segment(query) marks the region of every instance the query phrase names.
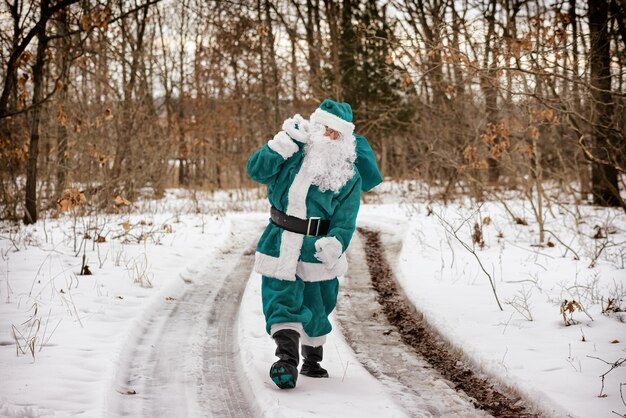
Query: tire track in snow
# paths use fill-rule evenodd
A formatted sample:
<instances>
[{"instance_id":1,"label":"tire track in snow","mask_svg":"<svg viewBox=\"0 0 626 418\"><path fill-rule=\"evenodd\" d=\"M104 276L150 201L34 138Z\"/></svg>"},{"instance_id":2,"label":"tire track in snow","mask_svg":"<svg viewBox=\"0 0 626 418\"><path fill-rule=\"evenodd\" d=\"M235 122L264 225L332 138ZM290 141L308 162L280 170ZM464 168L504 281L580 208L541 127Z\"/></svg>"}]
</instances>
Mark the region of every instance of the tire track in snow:
<instances>
[{"instance_id":1,"label":"tire track in snow","mask_svg":"<svg viewBox=\"0 0 626 418\"><path fill-rule=\"evenodd\" d=\"M387 333L397 330L401 340L421 358L430 364L458 393L470 398L476 407L498 418L536 418L542 415L533 410L528 401L472 368L462 358L461 354L447 343L433 330L429 326L406 298L395 281L392 270L385 256L385 249L397 253L400 249L400 242L382 244L378 231L359 229L365 251L365 262L361 265L366 265L377 295L376 300L384 316L393 326Z\"/></svg>"},{"instance_id":2,"label":"tire track in snow","mask_svg":"<svg viewBox=\"0 0 626 418\"><path fill-rule=\"evenodd\" d=\"M254 244L261 226L258 222L238 220L233 222L232 230L226 244L207 257L207 261L195 270L186 269L193 278L185 280L174 300L159 300L147 309L122 353L114 381L115 393L109 394L105 416L137 417L141 416L160 417L208 416L223 417L249 417L254 415L245 387L245 382L240 382L241 370L236 334L236 324L239 305L254 259Z\"/></svg>"},{"instance_id":3,"label":"tire track in snow","mask_svg":"<svg viewBox=\"0 0 626 418\"><path fill-rule=\"evenodd\" d=\"M470 398L454 390L451 383L442 378L433 367L402 341L401 336L387 320L381 306L377 301L377 294L372 285L365 254L364 244L361 234L354 234L348 252L350 269L341 286L336 312L336 317L346 340L355 352L357 358L387 389L411 417L421 418L432 417L467 418L488 417L489 415L475 408Z\"/></svg>"}]
</instances>

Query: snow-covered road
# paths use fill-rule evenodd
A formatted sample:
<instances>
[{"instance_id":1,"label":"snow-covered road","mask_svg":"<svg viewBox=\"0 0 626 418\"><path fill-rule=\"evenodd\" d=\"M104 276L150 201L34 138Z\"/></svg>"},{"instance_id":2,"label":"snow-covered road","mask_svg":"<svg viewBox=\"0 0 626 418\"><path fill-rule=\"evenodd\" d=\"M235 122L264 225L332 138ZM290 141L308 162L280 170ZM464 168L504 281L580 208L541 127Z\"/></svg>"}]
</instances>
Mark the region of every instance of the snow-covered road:
<instances>
[{"instance_id":1,"label":"snow-covered road","mask_svg":"<svg viewBox=\"0 0 626 418\"><path fill-rule=\"evenodd\" d=\"M212 416L245 417L254 416L240 387L241 373L235 334L237 313L242 294L253 265L255 240L261 228L260 223L241 219L232 226L230 239L215 252L215 257L189 271L179 296L158 302L147 310L121 355L114 386L104 416L189 417Z\"/></svg>"},{"instance_id":2,"label":"snow-covered road","mask_svg":"<svg viewBox=\"0 0 626 418\"><path fill-rule=\"evenodd\" d=\"M273 362L274 344L264 331L258 275L251 273L254 256L254 242L264 224L250 220L240 219L231 226L230 237L215 252L216 256L190 270L177 296L156 302L146 310L121 354L104 416L202 417L303 416L345 417L348 409L349 416L484 417L489 415L476 409L466 395L460 394L411 348L404 345L382 314L371 285L361 241L357 233L350 250L351 270L344 280L335 325L339 324L327 343L324 363L332 377L318 380L301 376L296 391L281 391L274 386L267 375L268 366Z\"/></svg>"}]
</instances>

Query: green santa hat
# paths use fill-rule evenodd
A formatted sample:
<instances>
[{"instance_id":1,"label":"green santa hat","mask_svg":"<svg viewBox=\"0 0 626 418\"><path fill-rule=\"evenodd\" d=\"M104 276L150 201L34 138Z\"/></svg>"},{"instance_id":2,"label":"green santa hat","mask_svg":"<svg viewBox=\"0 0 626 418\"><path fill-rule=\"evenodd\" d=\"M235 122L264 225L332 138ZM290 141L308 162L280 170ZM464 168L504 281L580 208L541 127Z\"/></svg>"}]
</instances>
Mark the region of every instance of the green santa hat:
<instances>
[{"instance_id":1,"label":"green santa hat","mask_svg":"<svg viewBox=\"0 0 626 418\"><path fill-rule=\"evenodd\" d=\"M344 102L340 103L326 98L315 111L311 114L310 119L311 122L324 125L341 133L344 137L349 138L353 134L355 126L352 122L353 118L351 106L347 103Z\"/></svg>"}]
</instances>

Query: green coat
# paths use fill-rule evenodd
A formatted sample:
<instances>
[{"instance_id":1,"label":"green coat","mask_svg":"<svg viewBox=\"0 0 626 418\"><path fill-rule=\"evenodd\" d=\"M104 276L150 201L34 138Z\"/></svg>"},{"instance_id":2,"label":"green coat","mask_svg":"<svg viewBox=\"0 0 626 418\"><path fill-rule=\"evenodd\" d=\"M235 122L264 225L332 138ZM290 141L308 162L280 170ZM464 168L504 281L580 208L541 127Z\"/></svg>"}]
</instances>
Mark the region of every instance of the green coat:
<instances>
[{"instance_id":1,"label":"green coat","mask_svg":"<svg viewBox=\"0 0 626 418\"><path fill-rule=\"evenodd\" d=\"M330 190L322 192L311 181L305 170L301 170L304 160L304 145L291 139L286 133L282 132L259 149L248 159L247 172L252 179L268 186L268 198L272 206L285 213L303 219L314 217L330 220L330 227L326 239L335 239L341 244L342 252L346 250L354 232L360 203L360 195L362 188L362 177L356 169L354 175L337 193ZM347 260L343 253L334 266L329 267L315 258L315 242L326 237L307 236L287 231L269 222L258 243L255 261L255 270L262 275L283 280L295 280L297 276L306 281L317 281L330 280L347 272Z\"/></svg>"}]
</instances>

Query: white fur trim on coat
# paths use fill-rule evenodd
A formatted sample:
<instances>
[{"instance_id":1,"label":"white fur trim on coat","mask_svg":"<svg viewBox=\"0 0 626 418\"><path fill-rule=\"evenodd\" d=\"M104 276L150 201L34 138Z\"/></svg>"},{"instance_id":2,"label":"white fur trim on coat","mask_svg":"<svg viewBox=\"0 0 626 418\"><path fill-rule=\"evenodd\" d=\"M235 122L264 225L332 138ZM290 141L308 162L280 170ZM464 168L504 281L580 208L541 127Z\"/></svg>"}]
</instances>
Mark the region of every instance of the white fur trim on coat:
<instances>
[{"instance_id":1,"label":"white fur trim on coat","mask_svg":"<svg viewBox=\"0 0 626 418\"><path fill-rule=\"evenodd\" d=\"M281 243L279 253L279 257L274 257L258 252L256 253L254 270L262 275L283 280L295 281L297 268L303 242L305 236L303 235L283 230L281 236ZM311 177L307 169L308 164L305 159L289 188L288 194L287 215L294 216L303 219L307 218L306 199L311 183ZM288 140L297 147L297 145L290 139Z\"/></svg>"},{"instance_id":2,"label":"white fur trim on coat","mask_svg":"<svg viewBox=\"0 0 626 418\"><path fill-rule=\"evenodd\" d=\"M329 127L343 134L347 139L353 134L355 126L350 122L346 121L335 115L331 113L318 108L311 114L310 119L311 122L321 124Z\"/></svg>"},{"instance_id":3,"label":"white fur trim on coat","mask_svg":"<svg viewBox=\"0 0 626 418\"><path fill-rule=\"evenodd\" d=\"M288 193L288 198L286 214L292 216L302 219L306 219L307 217L306 199L310 187L312 183L312 177L308 171L309 164L305 155L304 161L290 186Z\"/></svg>"},{"instance_id":4,"label":"white fur trim on coat","mask_svg":"<svg viewBox=\"0 0 626 418\"><path fill-rule=\"evenodd\" d=\"M293 141L287 133L283 131L281 131L275 135L274 138L268 141L268 147L280 154L284 159L290 158L293 154L297 152L299 148L297 144Z\"/></svg>"},{"instance_id":5,"label":"white fur trim on coat","mask_svg":"<svg viewBox=\"0 0 626 418\"><path fill-rule=\"evenodd\" d=\"M295 281L297 276L306 282L314 282L330 280L343 275L348 271L348 262L345 253L341 256L335 265L331 268L322 263L318 263L299 261L293 264L297 267L293 274L291 266L285 263L285 258L281 257L275 257L258 252L255 253L255 260L254 271L265 276L282 280Z\"/></svg>"},{"instance_id":6,"label":"white fur trim on coat","mask_svg":"<svg viewBox=\"0 0 626 418\"><path fill-rule=\"evenodd\" d=\"M348 269L348 262L344 253L342 255L332 268L330 268L323 263L317 263L298 261L297 274L303 281L312 282L331 280L346 273Z\"/></svg>"},{"instance_id":7,"label":"white fur trim on coat","mask_svg":"<svg viewBox=\"0 0 626 418\"><path fill-rule=\"evenodd\" d=\"M318 347L322 345L326 342L326 335L314 337L311 337L305 332L301 323L290 322L288 323L281 323L273 324L270 328L270 334L273 336L276 332L287 329L297 331L300 335L300 339L302 344L314 347Z\"/></svg>"},{"instance_id":8,"label":"white fur trim on coat","mask_svg":"<svg viewBox=\"0 0 626 418\"><path fill-rule=\"evenodd\" d=\"M270 256L256 251L254 270L262 275L283 280L296 281L298 259L299 259L304 237L303 235L284 230L281 235L280 256L276 257Z\"/></svg>"},{"instance_id":9,"label":"white fur trim on coat","mask_svg":"<svg viewBox=\"0 0 626 418\"><path fill-rule=\"evenodd\" d=\"M283 122L282 129L293 139L299 142L303 143L307 143L310 135L309 128L309 122L300 115L296 114L291 118L287 119ZM296 129L296 124L298 126Z\"/></svg>"}]
</instances>

